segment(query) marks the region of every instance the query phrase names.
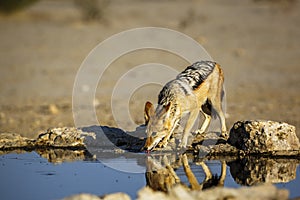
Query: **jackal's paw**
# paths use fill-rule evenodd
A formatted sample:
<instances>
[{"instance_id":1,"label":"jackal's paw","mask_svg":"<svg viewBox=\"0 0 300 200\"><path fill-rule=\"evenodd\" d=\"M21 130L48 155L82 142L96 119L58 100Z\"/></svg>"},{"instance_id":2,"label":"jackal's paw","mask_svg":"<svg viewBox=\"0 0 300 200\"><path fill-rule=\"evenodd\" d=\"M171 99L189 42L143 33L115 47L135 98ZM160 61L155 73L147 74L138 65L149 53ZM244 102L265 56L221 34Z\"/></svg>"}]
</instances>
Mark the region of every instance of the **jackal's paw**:
<instances>
[{"instance_id":1,"label":"jackal's paw","mask_svg":"<svg viewBox=\"0 0 300 200\"><path fill-rule=\"evenodd\" d=\"M186 149L187 147L187 146L186 142L180 142L178 146L179 149Z\"/></svg>"},{"instance_id":2,"label":"jackal's paw","mask_svg":"<svg viewBox=\"0 0 300 200\"><path fill-rule=\"evenodd\" d=\"M200 130L196 130L195 133L197 135L203 135L205 132L206 131Z\"/></svg>"},{"instance_id":3,"label":"jackal's paw","mask_svg":"<svg viewBox=\"0 0 300 200\"><path fill-rule=\"evenodd\" d=\"M224 138L222 139L227 140L229 137L228 131L222 131L219 137Z\"/></svg>"}]
</instances>

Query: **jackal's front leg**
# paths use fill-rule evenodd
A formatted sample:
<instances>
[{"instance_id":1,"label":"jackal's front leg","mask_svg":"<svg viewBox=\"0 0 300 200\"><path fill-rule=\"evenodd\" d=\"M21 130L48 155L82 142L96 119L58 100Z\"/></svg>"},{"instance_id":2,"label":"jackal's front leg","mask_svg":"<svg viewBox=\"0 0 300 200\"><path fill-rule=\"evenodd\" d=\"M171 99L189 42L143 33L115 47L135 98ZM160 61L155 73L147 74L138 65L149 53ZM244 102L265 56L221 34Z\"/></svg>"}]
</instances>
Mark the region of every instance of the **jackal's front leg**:
<instances>
[{"instance_id":1,"label":"jackal's front leg","mask_svg":"<svg viewBox=\"0 0 300 200\"><path fill-rule=\"evenodd\" d=\"M184 130L183 134L182 139L179 145L179 148L186 148L187 146L188 137L190 133L191 129L193 125L194 124L199 112L198 110L194 110L192 111L191 111L185 127Z\"/></svg>"},{"instance_id":2,"label":"jackal's front leg","mask_svg":"<svg viewBox=\"0 0 300 200\"><path fill-rule=\"evenodd\" d=\"M168 142L168 141L176 128L178 124L179 120L180 119L175 119L177 120L174 120L173 126L171 130L158 145L158 147L163 148L167 146Z\"/></svg>"},{"instance_id":3,"label":"jackal's front leg","mask_svg":"<svg viewBox=\"0 0 300 200\"><path fill-rule=\"evenodd\" d=\"M169 138L171 137L172 133L172 131L170 131L158 145L159 148L163 148L167 146Z\"/></svg>"}]
</instances>

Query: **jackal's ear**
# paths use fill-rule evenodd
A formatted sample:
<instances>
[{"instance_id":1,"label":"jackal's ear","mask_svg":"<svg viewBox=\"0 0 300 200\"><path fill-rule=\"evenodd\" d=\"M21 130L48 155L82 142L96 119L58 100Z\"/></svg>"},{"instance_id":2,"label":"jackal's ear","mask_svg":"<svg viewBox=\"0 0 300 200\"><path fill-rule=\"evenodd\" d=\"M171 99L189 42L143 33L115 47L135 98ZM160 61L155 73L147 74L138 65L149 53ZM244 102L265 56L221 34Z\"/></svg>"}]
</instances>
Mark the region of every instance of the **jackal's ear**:
<instances>
[{"instance_id":1,"label":"jackal's ear","mask_svg":"<svg viewBox=\"0 0 300 200\"><path fill-rule=\"evenodd\" d=\"M146 124L147 126L150 119L150 117L154 115L154 107L152 103L148 101L145 103L144 116L145 122L145 126Z\"/></svg>"}]
</instances>

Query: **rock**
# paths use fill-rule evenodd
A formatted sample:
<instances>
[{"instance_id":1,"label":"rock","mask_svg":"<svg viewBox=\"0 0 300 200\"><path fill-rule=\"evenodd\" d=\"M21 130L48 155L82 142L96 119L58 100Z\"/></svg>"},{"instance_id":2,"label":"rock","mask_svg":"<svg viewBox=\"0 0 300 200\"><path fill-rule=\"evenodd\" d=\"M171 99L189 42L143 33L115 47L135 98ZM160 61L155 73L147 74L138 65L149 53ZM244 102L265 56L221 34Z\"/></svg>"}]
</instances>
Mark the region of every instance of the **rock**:
<instances>
[{"instance_id":1,"label":"rock","mask_svg":"<svg viewBox=\"0 0 300 200\"><path fill-rule=\"evenodd\" d=\"M167 193L152 190L150 187L145 187L143 188L142 189L138 191L138 196L137 194L138 198L136 199L141 200L158 200L156 199L163 200L168 200L172 198L168 197Z\"/></svg>"},{"instance_id":2,"label":"rock","mask_svg":"<svg viewBox=\"0 0 300 200\"><path fill-rule=\"evenodd\" d=\"M85 148L85 142L86 136L94 137L94 133L89 133L73 127L64 127L62 128L55 128L49 129L44 133L40 134L37 139L29 139L18 134L10 133L4 133L0 134L0 150L21 149L31 149L29 150L37 149L42 147L59 148L75 148L80 149Z\"/></svg>"},{"instance_id":3,"label":"rock","mask_svg":"<svg viewBox=\"0 0 300 200\"><path fill-rule=\"evenodd\" d=\"M186 187L185 187L181 185L177 185L171 190L170 195L171 198L169 199L178 199L183 200L187 199L191 200L195 199L196 200L195 194L194 196ZM199 192L198 190L197 192Z\"/></svg>"},{"instance_id":4,"label":"rock","mask_svg":"<svg viewBox=\"0 0 300 200\"><path fill-rule=\"evenodd\" d=\"M94 137L93 133L84 132L81 130L74 127L64 127L62 128L55 128L49 129L44 133L40 134L35 142L35 145L38 146L60 147L85 147L84 140L85 140L85 136L89 136Z\"/></svg>"},{"instance_id":5,"label":"rock","mask_svg":"<svg viewBox=\"0 0 300 200\"><path fill-rule=\"evenodd\" d=\"M101 200L100 197L96 196L97 195L87 194L76 194L78 195L74 195L69 197L64 198L63 200Z\"/></svg>"},{"instance_id":6,"label":"rock","mask_svg":"<svg viewBox=\"0 0 300 200\"><path fill-rule=\"evenodd\" d=\"M243 187L238 189L218 187L213 188L202 191L195 190L191 191L187 188L181 185L178 185L173 188L167 193L156 191L156 192L149 187L145 187L138 192L138 200L157 200L155 199L164 200L180 200L189 199L194 200L192 199L203 200L223 200L227 199L236 200L284 200L288 199L288 191L284 189L278 189L274 186L269 184L264 185L249 187Z\"/></svg>"},{"instance_id":7,"label":"rock","mask_svg":"<svg viewBox=\"0 0 300 200\"><path fill-rule=\"evenodd\" d=\"M274 186L269 184L268 184L263 185L250 187L242 187L238 189L228 188L216 187L218 188L209 189L202 192L192 191L193 196L197 197L194 199L203 200L223 200L227 199L236 200L284 200L288 199L288 195L289 195L288 191L284 189L278 189Z\"/></svg>"},{"instance_id":8,"label":"rock","mask_svg":"<svg viewBox=\"0 0 300 200\"><path fill-rule=\"evenodd\" d=\"M195 145L195 150L199 151L198 152L199 157L204 157L211 152L211 149L209 147L202 145L197 145L196 147Z\"/></svg>"},{"instance_id":9,"label":"rock","mask_svg":"<svg viewBox=\"0 0 300 200\"><path fill-rule=\"evenodd\" d=\"M148 187L144 187L138 191L138 200L183 200L187 199L192 200L223 200L227 199L234 200L288 200L288 191L284 189L277 189L275 186L268 184L258 186L250 187L243 187L238 189L218 187L202 191L192 190L191 192L188 188L181 185L178 185L173 188L167 193L159 191L155 191ZM130 200L130 197L126 194L122 193L108 194L101 198L97 196L89 194L84 194L74 195L63 199L65 200L101 200L99 199L108 200Z\"/></svg>"},{"instance_id":10,"label":"rock","mask_svg":"<svg viewBox=\"0 0 300 200\"><path fill-rule=\"evenodd\" d=\"M63 200L131 200L131 199L128 194L122 193L115 193L106 195L102 197L99 197L95 195L90 194L86 194L82 193L84 194L79 194L64 198Z\"/></svg>"},{"instance_id":11,"label":"rock","mask_svg":"<svg viewBox=\"0 0 300 200\"><path fill-rule=\"evenodd\" d=\"M230 137L229 135L228 143L248 153L269 153L273 155L278 155L282 154L286 155L288 151L295 151L298 155L300 147L299 141L296 135L295 131L295 127L286 123L277 122L271 121L263 121L254 120L250 121L239 121L234 124L230 131Z\"/></svg>"},{"instance_id":12,"label":"rock","mask_svg":"<svg viewBox=\"0 0 300 200\"><path fill-rule=\"evenodd\" d=\"M130 200L131 198L127 194L119 192L120 193L117 193L106 195L102 198L100 199L107 200Z\"/></svg>"},{"instance_id":13,"label":"rock","mask_svg":"<svg viewBox=\"0 0 300 200\"><path fill-rule=\"evenodd\" d=\"M212 145L217 143L217 142L220 138L216 132L210 132L206 133L198 134L194 137L189 137L192 139L192 143L195 144Z\"/></svg>"},{"instance_id":14,"label":"rock","mask_svg":"<svg viewBox=\"0 0 300 200\"><path fill-rule=\"evenodd\" d=\"M7 150L17 148L30 148L33 144L33 140L31 140L18 134L12 133L1 133L0 136L0 150Z\"/></svg>"},{"instance_id":15,"label":"rock","mask_svg":"<svg viewBox=\"0 0 300 200\"><path fill-rule=\"evenodd\" d=\"M226 143L224 144L221 143L221 144L210 145L206 146L201 144L197 144L194 148L194 153L197 153L199 158L204 158L204 157L212 159L212 158L222 156L227 156L236 157L240 155L241 151L239 150L235 147Z\"/></svg>"},{"instance_id":16,"label":"rock","mask_svg":"<svg viewBox=\"0 0 300 200\"><path fill-rule=\"evenodd\" d=\"M239 152L239 150L235 147L228 144L215 144L217 145L208 146L210 147L210 151L209 155L217 155L228 156L237 155Z\"/></svg>"}]
</instances>

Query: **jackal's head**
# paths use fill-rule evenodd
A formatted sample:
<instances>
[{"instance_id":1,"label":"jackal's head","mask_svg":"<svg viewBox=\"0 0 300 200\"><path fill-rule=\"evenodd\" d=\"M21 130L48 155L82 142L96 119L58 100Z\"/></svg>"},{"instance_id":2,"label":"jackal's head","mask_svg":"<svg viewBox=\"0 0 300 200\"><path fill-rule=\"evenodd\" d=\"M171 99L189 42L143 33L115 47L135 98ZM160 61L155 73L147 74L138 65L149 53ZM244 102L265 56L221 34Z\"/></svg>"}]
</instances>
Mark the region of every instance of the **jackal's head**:
<instances>
[{"instance_id":1,"label":"jackal's head","mask_svg":"<svg viewBox=\"0 0 300 200\"><path fill-rule=\"evenodd\" d=\"M167 104L166 106L160 105L158 105L156 109L154 107L152 103L146 101L144 115L145 119L145 123L147 127L146 131L147 135L147 139L145 144L144 147L145 150L150 151L157 146L158 143L170 132L172 127L171 124L170 115L170 111L171 103Z\"/></svg>"}]
</instances>

